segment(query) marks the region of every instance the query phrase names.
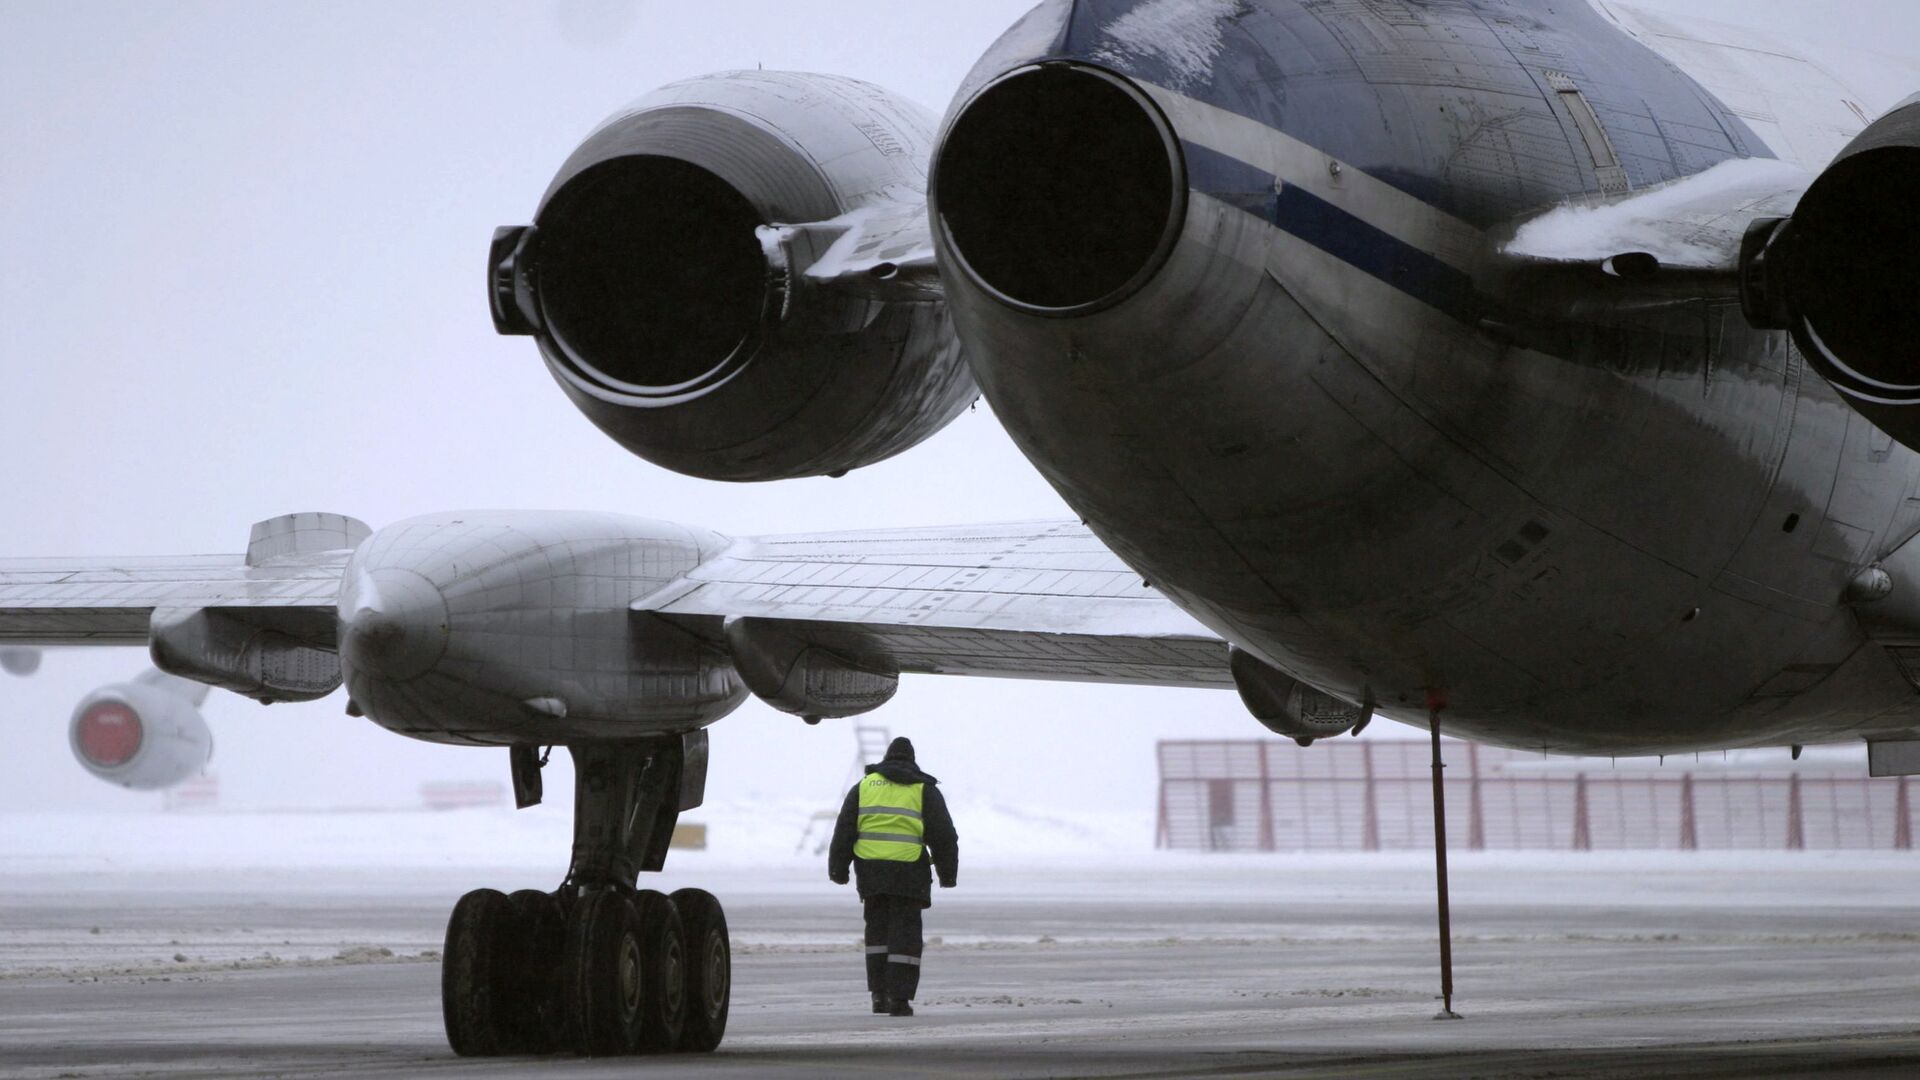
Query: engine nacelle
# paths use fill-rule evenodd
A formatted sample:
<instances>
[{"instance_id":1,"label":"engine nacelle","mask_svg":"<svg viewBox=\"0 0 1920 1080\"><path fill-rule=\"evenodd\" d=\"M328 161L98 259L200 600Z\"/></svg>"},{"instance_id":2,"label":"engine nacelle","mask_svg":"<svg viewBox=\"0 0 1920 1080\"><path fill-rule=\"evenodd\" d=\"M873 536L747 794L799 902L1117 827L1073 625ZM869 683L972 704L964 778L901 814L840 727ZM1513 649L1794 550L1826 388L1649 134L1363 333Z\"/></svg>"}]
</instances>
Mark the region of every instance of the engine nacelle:
<instances>
[{"instance_id":1,"label":"engine nacelle","mask_svg":"<svg viewBox=\"0 0 1920 1080\"><path fill-rule=\"evenodd\" d=\"M731 713L748 695L725 649L718 617L675 620L633 609L635 603L675 583L725 547L726 539L703 530L611 514L522 511L466 511L419 516L382 528L356 551L342 576L337 608L339 663L350 698L349 712L411 737L459 745L549 745L642 738L693 731Z\"/></svg>"},{"instance_id":2,"label":"engine nacelle","mask_svg":"<svg viewBox=\"0 0 1920 1080\"><path fill-rule=\"evenodd\" d=\"M156 608L150 620L149 653L156 667L165 672L228 690L265 703L312 701L329 695L341 685L340 665L336 653L251 624L214 608Z\"/></svg>"},{"instance_id":3,"label":"engine nacelle","mask_svg":"<svg viewBox=\"0 0 1920 1080\"><path fill-rule=\"evenodd\" d=\"M1904 445L1920 450L1920 95L1913 96L1869 126L1846 147L1805 192L1791 218L1758 220L1749 230L1742 258L1742 303L1748 320L1758 327L1791 330L1802 352L1848 403Z\"/></svg>"},{"instance_id":4,"label":"engine nacelle","mask_svg":"<svg viewBox=\"0 0 1920 1080\"><path fill-rule=\"evenodd\" d=\"M727 620L724 630L735 666L749 690L774 709L814 720L858 715L879 708L898 692L899 673L889 665L851 658L809 642L776 620L746 617Z\"/></svg>"},{"instance_id":5,"label":"engine nacelle","mask_svg":"<svg viewBox=\"0 0 1920 1080\"><path fill-rule=\"evenodd\" d=\"M204 771L213 751L211 731L196 707L204 697L206 687L153 671L132 682L105 685L84 697L75 708L69 724L70 746L77 761L90 773L113 784L137 790L167 789Z\"/></svg>"},{"instance_id":6,"label":"engine nacelle","mask_svg":"<svg viewBox=\"0 0 1920 1080\"><path fill-rule=\"evenodd\" d=\"M642 458L691 476L740 481L837 474L900 453L942 428L978 395L939 293L887 285L899 267L874 255L880 247L926 237L924 193L934 122L930 113L877 87L841 77L745 70L667 85L604 123L568 158L543 198L533 226L498 231L490 265L491 304L499 331L535 335L551 371L570 398L600 429ZM850 263L865 270L848 282L821 271Z\"/></svg>"},{"instance_id":7,"label":"engine nacelle","mask_svg":"<svg viewBox=\"0 0 1920 1080\"><path fill-rule=\"evenodd\" d=\"M1303 747L1318 739L1350 732L1357 734L1370 722L1374 710L1370 703L1356 706L1296 680L1237 647L1229 647L1229 668L1242 701L1250 713L1272 732L1292 738Z\"/></svg>"}]
</instances>

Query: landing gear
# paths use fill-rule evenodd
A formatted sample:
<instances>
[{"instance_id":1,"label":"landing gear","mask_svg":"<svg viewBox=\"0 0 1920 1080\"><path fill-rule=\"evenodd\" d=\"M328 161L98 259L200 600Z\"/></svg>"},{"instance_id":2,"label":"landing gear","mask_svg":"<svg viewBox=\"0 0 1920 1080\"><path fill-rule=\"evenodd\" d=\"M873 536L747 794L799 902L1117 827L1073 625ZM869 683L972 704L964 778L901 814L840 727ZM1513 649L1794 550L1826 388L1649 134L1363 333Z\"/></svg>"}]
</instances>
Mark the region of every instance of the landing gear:
<instances>
[{"instance_id":1,"label":"landing gear","mask_svg":"<svg viewBox=\"0 0 1920 1080\"><path fill-rule=\"evenodd\" d=\"M465 1056L552 1052L558 1040L558 1021L562 1014L554 993L554 961L558 958L562 923L554 896L529 889L508 896L487 888L467 893L456 906L449 923L443 956L442 987L444 1027L455 1053Z\"/></svg>"},{"instance_id":2,"label":"landing gear","mask_svg":"<svg viewBox=\"0 0 1920 1080\"><path fill-rule=\"evenodd\" d=\"M449 1042L456 1053L463 1056L487 1056L506 1052L508 1002L517 991L510 969L512 906L506 895L491 889L479 889L463 896L450 916L442 964L443 1019Z\"/></svg>"},{"instance_id":3,"label":"landing gear","mask_svg":"<svg viewBox=\"0 0 1920 1080\"><path fill-rule=\"evenodd\" d=\"M724 1035L729 1011L731 975L730 944L725 916L718 900L703 890L688 888L673 893L670 899L682 918L687 960L687 1011L680 1045L683 1050L706 1052L717 1048Z\"/></svg>"},{"instance_id":4,"label":"landing gear","mask_svg":"<svg viewBox=\"0 0 1920 1080\"><path fill-rule=\"evenodd\" d=\"M634 1047L647 1054L678 1050L687 1014L687 969L682 920L670 898L654 890L643 890L633 903L641 928L639 957L642 985L656 989L643 996L635 1030Z\"/></svg>"},{"instance_id":5,"label":"landing gear","mask_svg":"<svg viewBox=\"0 0 1920 1080\"><path fill-rule=\"evenodd\" d=\"M565 942L566 911L554 894L529 889L517 891L509 896L515 921L513 943L509 945L516 985L506 1017L508 1053L548 1054L564 1044L564 1016L559 996L559 970Z\"/></svg>"},{"instance_id":6,"label":"landing gear","mask_svg":"<svg viewBox=\"0 0 1920 1080\"><path fill-rule=\"evenodd\" d=\"M608 890L579 897L567 925L565 952L561 959L563 1009L568 1016L567 1047L582 1055L600 1056L630 1053L634 1046L643 989L641 985L639 927L629 899L618 890Z\"/></svg>"},{"instance_id":7,"label":"landing gear","mask_svg":"<svg viewBox=\"0 0 1920 1080\"><path fill-rule=\"evenodd\" d=\"M566 881L554 894L526 889L508 896L489 888L462 897L449 920L442 970L443 1013L449 1044L461 1056L550 1053L557 1050L592 1055L713 1051L723 1038L730 1004L731 956L725 916L717 900L700 889L682 889L671 896L635 887L638 873L661 869L679 811L699 805L703 793L706 755L705 732L692 735L571 748L577 765L573 858Z\"/></svg>"}]
</instances>

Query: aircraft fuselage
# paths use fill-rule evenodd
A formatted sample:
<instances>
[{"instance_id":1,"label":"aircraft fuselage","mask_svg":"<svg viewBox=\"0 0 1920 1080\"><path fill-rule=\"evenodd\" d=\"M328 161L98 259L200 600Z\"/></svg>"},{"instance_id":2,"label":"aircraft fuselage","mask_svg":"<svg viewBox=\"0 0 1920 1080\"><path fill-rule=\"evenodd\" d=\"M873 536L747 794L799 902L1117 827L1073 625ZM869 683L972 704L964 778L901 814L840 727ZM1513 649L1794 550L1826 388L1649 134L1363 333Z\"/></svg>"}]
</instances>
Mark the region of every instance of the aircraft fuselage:
<instances>
[{"instance_id":1,"label":"aircraft fuselage","mask_svg":"<svg viewBox=\"0 0 1920 1080\"><path fill-rule=\"evenodd\" d=\"M1652 187L1734 159L1776 156L1757 134L1691 79L1583 4L1389 3L1342 5L1266 0L1180 5L1181 19L1156 23L1158 3L1046 4L994 47L955 99L931 194L942 252L955 319L983 391L1019 446L1097 533L1146 578L1220 633L1299 679L1406 719L1443 700L1450 725L1484 741L1546 749L1642 753L1836 739L1913 723L1914 688L1842 601L1850 579L1920 530L1916 457L1849 409L1804 363L1784 332L1751 330L1731 300L1511 323L1509 298L1487 287L1486 264L1515 217L1575 197ZM1108 124L1148 141L1144 122L1160 127L1179 189L1166 198L1165 237L1114 238L1101 266L1076 265L1056 251L1046 280L1024 280L964 229L992 178L965 173L966 137L1048 170L1048 144L1011 129L967 131L988 104L1025 115L1021 78L1054 103L1074 78L1090 79L1073 125ZM1152 166L1083 186L1089 215L1153 202Z\"/></svg>"}]
</instances>

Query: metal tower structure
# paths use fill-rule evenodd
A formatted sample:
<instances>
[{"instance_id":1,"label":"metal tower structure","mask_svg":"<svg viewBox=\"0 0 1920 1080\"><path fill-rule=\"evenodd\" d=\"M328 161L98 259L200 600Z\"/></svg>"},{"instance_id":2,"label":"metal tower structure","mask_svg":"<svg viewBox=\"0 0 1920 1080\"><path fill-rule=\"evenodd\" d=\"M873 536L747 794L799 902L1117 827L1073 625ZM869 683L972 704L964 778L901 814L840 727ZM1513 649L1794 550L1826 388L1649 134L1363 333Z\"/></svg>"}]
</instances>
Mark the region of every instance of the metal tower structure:
<instances>
[{"instance_id":1,"label":"metal tower structure","mask_svg":"<svg viewBox=\"0 0 1920 1080\"><path fill-rule=\"evenodd\" d=\"M863 776L867 765L881 760L891 740L890 729L881 725L855 724L851 727L856 741L855 755L836 792L832 808L815 812L809 820L795 849L796 853L806 851L811 842L814 855L824 855L828 850L839 811L839 800L847 789Z\"/></svg>"}]
</instances>

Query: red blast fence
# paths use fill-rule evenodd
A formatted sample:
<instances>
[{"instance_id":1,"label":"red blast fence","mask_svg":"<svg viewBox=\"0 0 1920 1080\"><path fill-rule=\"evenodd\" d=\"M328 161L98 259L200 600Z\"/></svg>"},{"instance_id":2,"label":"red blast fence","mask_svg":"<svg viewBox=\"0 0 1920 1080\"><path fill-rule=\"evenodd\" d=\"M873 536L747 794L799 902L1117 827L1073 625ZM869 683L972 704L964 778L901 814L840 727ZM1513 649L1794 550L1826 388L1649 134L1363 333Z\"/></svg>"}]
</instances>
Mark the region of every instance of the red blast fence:
<instances>
[{"instance_id":1,"label":"red blast fence","mask_svg":"<svg viewBox=\"0 0 1920 1080\"><path fill-rule=\"evenodd\" d=\"M1864 767L1781 761L1773 765L1615 765L1606 759L1560 758L1444 740L1448 845L1470 849L1673 850L1740 849L1913 849L1913 811L1907 777L1868 779ZM1158 746L1160 785L1156 846L1173 849L1289 852L1427 850L1433 842L1429 743L1342 738L1303 748L1278 740L1162 741Z\"/></svg>"}]
</instances>

